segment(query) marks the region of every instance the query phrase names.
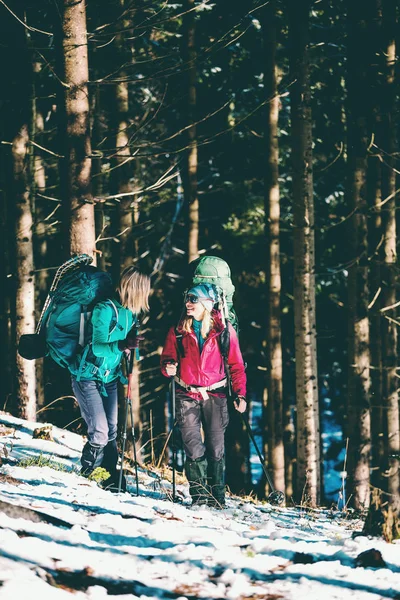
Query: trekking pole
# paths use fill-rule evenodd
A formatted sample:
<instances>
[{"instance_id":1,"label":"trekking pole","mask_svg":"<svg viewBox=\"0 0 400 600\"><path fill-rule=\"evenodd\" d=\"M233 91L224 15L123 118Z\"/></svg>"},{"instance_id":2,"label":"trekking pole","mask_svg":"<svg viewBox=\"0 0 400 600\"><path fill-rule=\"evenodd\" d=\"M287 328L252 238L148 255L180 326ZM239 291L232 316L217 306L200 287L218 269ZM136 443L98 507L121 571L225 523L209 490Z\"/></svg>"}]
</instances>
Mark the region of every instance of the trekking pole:
<instances>
[{"instance_id":1,"label":"trekking pole","mask_svg":"<svg viewBox=\"0 0 400 600\"><path fill-rule=\"evenodd\" d=\"M133 447L134 455L135 471L136 491L136 495L139 496L138 479L136 444L132 406L131 395L131 380L134 361L134 355L132 349L129 354L129 360L126 351L124 355L128 380L127 393L125 399L125 413L124 426L122 434L121 464L118 487L118 494L120 493L122 485L123 467L124 457L127 438L127 429L128 413L130 413L132 428Z\"/></svg>"},{"instance_id":2,"label":"trekking pole","mask_svg":"<svg viewBox=\"0 0 400 600\"><path fill-rule=\"evenodd\" d=\"M176 405L176 386L174 377L172 377L170 384L170 391L172 403L172 433L171 437L172 447L172 499L175 504L176 498L176 469L175 465L176 459L175 434Z\"/></svg>"},{"instance_id":3,"label":"trekking pole","mask_svg":"<svg viewBox=\"0 0 400 600\"><path fill-rule=\"evenodd\" d=\"M269 485L271 489L271 493L269 494L268 499L270 503L278 505L283 504L285 500L285 496L283 492L276 490L271 479L270 475L265 467L265 463L264 458L261 453L256 442L253 432L250 426L246 417L241 413L239 413L243 423L244 423L248 434L253 444L259 458L264 474Z\"/></svg>"},{"instance_id":4,"label":"trekking pole","mask_svg":"<svg viewBox=\"0 0 400 600\"><path fill-rule=\"evenodd\" d=\"M260 451L257 444L253 433L247 419L242 413L239 413L242 421L253 444L261 464L261 466L267 481L271 489L271 492L268 497L268 501L272 504L280 505L284 503L285 499L285 495L282 491L276 490L269 474L265 466L265 460ZM225 370L227 378L227 383L228 397L233 399L232 386L230 371L226 356L224 356Z\"/></svg>"}]
</instances>

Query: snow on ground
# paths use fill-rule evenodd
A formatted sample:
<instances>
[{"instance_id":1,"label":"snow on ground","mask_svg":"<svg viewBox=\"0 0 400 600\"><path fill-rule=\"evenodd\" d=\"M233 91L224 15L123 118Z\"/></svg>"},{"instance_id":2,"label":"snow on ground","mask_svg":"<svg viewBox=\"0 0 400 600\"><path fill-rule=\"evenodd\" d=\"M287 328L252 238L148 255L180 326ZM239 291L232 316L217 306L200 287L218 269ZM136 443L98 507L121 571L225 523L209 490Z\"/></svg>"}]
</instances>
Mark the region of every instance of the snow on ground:
<instances>
[{"instance_id":1,"label":"snow on ground","mask_svg":"<svg viewBox=\"0 0 400 600\"><path fill-rule=\"evenodd\" d=\"M103 490L78 474L82 437L53 427L54 442L32 438L33 429L44 424L31 423L0 413L0 589L0 600L12 600L21 598L98 600L117 595L123 600L156 598L199 599L284 600L379 600L383 598L400 598L400 545L353 534L362 529L362 523L331 512L291 508L277 508L267 504L255 504L230 496L225 510L190 508L186 485L177 485L184 504L170 502L171 484L152 473L139 469L139 494L137 498L134 476L128 475L128 492L117 495ZM28 508L61 520L62 525L12 516L4 508L4 502ZM380 568L363 568L357 559L360 553L372 549L378 550L386 563ZM41 456L63 466L63 470L40 466L20 467L18 460Z\"/></svg>"}]
</instances>

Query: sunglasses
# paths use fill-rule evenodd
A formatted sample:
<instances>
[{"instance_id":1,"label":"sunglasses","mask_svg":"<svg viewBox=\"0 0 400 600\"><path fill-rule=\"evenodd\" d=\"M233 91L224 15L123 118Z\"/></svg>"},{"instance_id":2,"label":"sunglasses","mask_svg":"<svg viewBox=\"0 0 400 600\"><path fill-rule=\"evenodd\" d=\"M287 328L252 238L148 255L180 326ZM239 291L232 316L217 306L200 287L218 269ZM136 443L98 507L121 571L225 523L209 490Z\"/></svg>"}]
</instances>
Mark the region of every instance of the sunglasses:
<instances>
[{"instance_id":1,"label":"sunglasses","mask_svg":"<svg viewBox=\"0 0 400 600\"><path fill-rule=\"evenodd\" d=\"M193 294L186 294L185 297L185 303L189 302L193 304L195 304L199 302L199 297Z\"/></svg>"}]
</instances>

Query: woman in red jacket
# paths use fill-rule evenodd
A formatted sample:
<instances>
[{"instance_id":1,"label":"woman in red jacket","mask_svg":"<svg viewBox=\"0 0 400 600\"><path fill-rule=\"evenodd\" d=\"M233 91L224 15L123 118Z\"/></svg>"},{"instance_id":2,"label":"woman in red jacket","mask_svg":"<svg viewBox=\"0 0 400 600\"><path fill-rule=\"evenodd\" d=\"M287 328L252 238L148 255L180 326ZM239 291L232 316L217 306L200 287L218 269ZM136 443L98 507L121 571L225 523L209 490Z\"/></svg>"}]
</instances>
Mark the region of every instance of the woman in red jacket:
<instances>
[{"instance_id":1,"label":"woman in red jacket","mask_svg":"<svg viewBox=\"0 0 400 600\"><path fill-rule=\"evenodd\" d=\"M176 413L186 456L185 469L193 504L207 504L218 508L225 506L225 431L229 421L227 401L227 382L223 357L221 353L219 339L225 326L219 311L213 309L216 298L213 286L207 284L200 284L190 289L185 296L186 313L180 321L177 328L173 327L168 332L161 358L162 373L168 377L174 377L176 382ZM237 398L235 409L243 413L246 409L246 378L243 360L236 333L231 324L227 322L230 340L228 358L233 392ZM204 433L204 442L202 435L202 426Z\"/></svg>"}]
</instances>

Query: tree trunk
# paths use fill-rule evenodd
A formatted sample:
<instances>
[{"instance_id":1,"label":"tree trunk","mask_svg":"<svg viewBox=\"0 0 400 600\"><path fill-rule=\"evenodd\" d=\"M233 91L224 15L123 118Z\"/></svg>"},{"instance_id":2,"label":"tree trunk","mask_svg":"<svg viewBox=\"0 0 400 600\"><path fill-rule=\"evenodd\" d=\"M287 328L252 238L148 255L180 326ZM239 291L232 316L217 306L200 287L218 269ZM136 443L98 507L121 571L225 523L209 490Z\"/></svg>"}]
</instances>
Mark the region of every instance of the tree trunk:
<instances>
[{"instance_id":1,"label":"tree trunk","mask_svg":"<svg viewBox=\"0 0 400 600\"><path fill-rule=\"evenodd\" d=\"M349 444L348 467L349 472L348 487L348 494L354 507L360 509L367 505L369 500L370 438L370 342L368 310L369 298L368 276L369 272L368 255L366 179L368 141L366 100L370 91L367 84L368 28L365 14L350 0L348 4L348 69L347 76L348 98L348 201L352 215L350 241L351 252L349 258L351 265L348 272L348 316L349 330L348 353L349 370L348 391L348 428Z\"/></svg>"},{"instance_id":2,"label":"tree trunk","mask_svg":"<svg viewBox=\"0 0 400 600\"><path fill-rule=\"evenodd\" d=\"M36 315L40 315L44 301L47 295L49 286L48 282L49 276L46 267L46 257L48 250L45 219L41 198L38 200L37 193L44 194L46 189L46 176L44 162L39 151L33 145L31 152L32 196L32 211L34 215L34 260L37 271L35 297ZM41 138L45 128L45 123L43 114L38 105L37 99L36 86L38 76L42 69L42 64L39 60L33 59L32 111L32 120L31 135L32 141L44 145ZM41 358L36 361L36 383L37 405L39 409L44 405L45 401L44 360Z\"/></svg>"},{"instance_id":3,"label":"tree trunk","mask_svg":"<svg viewBox=\"0 0 400 600\"><path fill-rule=\"evenodd\" d=\"M9 275L10 271L9 235L7 198L6 193L7 165L4 159L4 153L1 152L0 169L0 255L2 259L0 262L0 283L2 291L0 295L0 338L2 341L2 352L5 357L11 355L10 324L10 279ZM2 384L0 387L0 404L1 410L7 410L7 401L12 389L12 378L10 361L0 360L0 380ZM3 140L3 125L2 123L0 130Z\"/></svg>"},{"instance_id":4,"label":"tree trunk","mask_svg":"<svg viewBox=\"0 0 400 600\"><path fill-rule=\"evenodd\" d=\"M12 284L9 289L11 298L10 306L11 318L11 345L8 360L13 366L13 406L18 416L30 420L36 420L36 386L35 361L26 361L15 351L21 334L35 333L35 307L33 247L32 241L33 227L29 169L30 165L29 152L29 133L32 116L32 64L27 42L26 31L13 15L3 9L0 22L2 44L1 53L1 62L3 70L2 109L2 130L9 145L4 147L8 150L5 157L6 194L8 205L8 225L10 232L10 273L12 277ZM24 6L15 8L21 19Z\"/></svg>"},{"instance_id":5,"label":"tree trunk","mask_svg":"<svg viewBox=\"0 0 400 600\"><path fill-rule=\"evenodd\" d=\"M265 127L266 168L265 173L265 231L268 245L266 270L268 291L267 332L267 404L264 408L267 412L267 419L268 443L263 446L268 446L268 461L274 487L283 491L285 487L285 472L283 434L283 403L281 325L280 315L281 311L280 300L281 286L279 225L280 215L280 204L278 174L279 149L278 144L279 97L277 91L276 40L276 1L274 0L265 8L264 21L264 57L265 61L264 80L264 87L267 101Z\"/></svg>"},{"instance_id":6,"label":"tree trunk","mask_svg":"<svg viewBox=\"0 0 400 600\"><path fill-rule=\"evenodd\" d=\"M115 131L115 154L113 162L114 170L114 189L116 194L131 194L135 187L133 183L134 173L133 163L131 156L129 129L130 120L129 107L129 90L127 73L122 69L118 73L118 81L115 87L114 127ZM119 276L121 271L132 263L137 258L138 246L133 237L134 224L138 221L137 198L133 195L120 197L117 206L115 227L119 242L114 247L113 259L114 271ZM129 427L135 426L136 452L138 461L142 461L141 452L141 437L142 433L140 392L140 363L135 359L132 371L130 393L132 404L133 423L129 422ZM132 54L125 51L123 34L116 34L116 55L121 65L132 59ZM132 25L131 20L124 19L122 23L124 29ZM133 457L133 447L129 438L127 450ZM124 10L125 0L119 0L119 9Z\"/></svg>"},{"instance_id":7,"label":"tree trunk","mask_svg":"<svg viewBox=\"0 0 400 600\"><path fill-rule=\"evenodd\" d=\"M184 64L183 66L187 73L187 122L184 126L188 126L187 133L187 138L186 163L184 171L184 192L188 215L188 263L199 257L199 205L197 185L198 156L197 141L196 115L197 103L197 89L196 91L197 79L195 32L196 28L195 23L196 14L194 0L187 0L184 5L187 12L183 18L183 50Z\"/></svg>"},{"instance_id":8,"label":"tree trunk","mask_svg":"<svg viewBox=\"0 0 400 600\"><path fill-rule=\"evenodd\" d=\"M62 31L63 87L64 121L61 125L64 137L61 184L64 208L64 230L67 237L66 246L69 255L85 253L95 257L95 237L94 208L91 190L91 148L89 128L88 65L86 20L85 4L84 0L62 0Z\"/></svg>"},{"instance_id":9,"label":"tree trunk","mask_svg":"<svg viewBox=\"0 0 400 600\"><path fill-rule=\"evenodd\" d=\"M113 124L113 130L115 130L115 155L113 161L113 187L116 194L132 194L135 187L133 183L134 173L134 161L132 161L130 143L130 125L132 116L129 112L129 77L124 69L120 69L118 73L118 80L115 87L115 102ZM119 197L115 227L119 243L115 244L113 260L116 273L132 263L132 259L137 255L133 237L133 231L134 219L137 206L137 197L133 195ZM124 34L116 33L116 49L117 65L123 65L132 62L132 48L124 47ZM122 21L123 30L132 27L132 20L127 18ZM118 0L120 13L124 10L125 0Z\"/></svg>"},{"instance_id":10,"label":"tree trunk","mask_svg":"<svg viewBox=\"0 0 400 600\"><path fill-rule=\"evenodd\" d=\"M385 71L385 86L383 96L384 134L381 147L385 157L385 166L382 179L382 195L384 204L383 215L383 231L384 235L383 254L383 302L382 313L384 317L382 327L383 383L383 393L387 424L386 453L388 502L391 509L398 519L400 518L400 487L399 466L400 452L399 389L397 347L397 330L398 324L392 320L398 313L396 306L398 300L396 292L397 276L396 227L396 188L395 153L397 149L396 138L397 123L395 118L396 92L395 74L396 56L395 36L396 32L396 7L391 1L385 0L383 7L385 43L383 49L386 60Z\"/></svg>"},{"instance_id":11,"label":"tree trunk","mask_svg":"<svg viewBox=\"0 0 400 600\"><path fill-rule=\"evenodd\" d=\"M35 333L35 285L32 235L33 225L28 170L28 145L29 141L28 124L23 124L14 138L12 148L15 212L15 304L15 315L16 319L15 328L17 341L21 335ZM24 360L17 352L16 359L16 384L17 414L22 418L35 421L36 417L36 382L35 361ZM29 102L29 97L25 100Z\"/></svg>"},{"instance_id":12,"label":"tree trunk","mask_svg":"<svg viewBox=\"0 0 400 600\"><path fill-rule=\"evenodd\" d=\"M310 2L306 0L290 0L290 32L292 43L291 70L292 76L295 80L291 89L291 105L293 172L294 234L294 307L295 329L296 385L297 417L297 499L316 505L320 502L320 442L316 340L315 275L314 219L312 158L312 120L310 98L308 46L308 35Z\"/></svg>"}]
</instances>

